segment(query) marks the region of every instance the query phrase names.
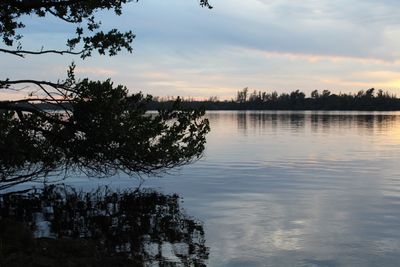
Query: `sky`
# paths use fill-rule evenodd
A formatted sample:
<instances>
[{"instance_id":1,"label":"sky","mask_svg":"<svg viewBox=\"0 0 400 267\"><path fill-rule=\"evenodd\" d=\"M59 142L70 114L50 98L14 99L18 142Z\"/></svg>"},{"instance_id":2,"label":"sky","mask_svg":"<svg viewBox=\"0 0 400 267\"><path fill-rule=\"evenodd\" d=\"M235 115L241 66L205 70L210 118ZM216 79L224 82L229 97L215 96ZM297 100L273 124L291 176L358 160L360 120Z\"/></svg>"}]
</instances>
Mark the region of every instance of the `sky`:
<instances>
[{"instance_id":1,"label":"sky","mask_svg":"<svg viewBox=\"0 0 400 267\"><path fill-rule=\"evenodd\" d=\"M287 92L299 89L309 94L314 89L348 93L374 87L400 95L400 19L398 15L400 1L390 0L301 0L209 0L214 8L210 10L200 7L197 0L141 0L137 3L130 3L124 6L123 15L118 17L111 12L100 12L98 16L105 30L115 28L122 30L132 30L136 35L132 55L124 51L115 57L95 56L83 61L79 57L54 55L38 56L28 56L24 59L10 55L0 54L0 78L23 79L30 78L56 81L65 77L67 67L73 60L77 65L77 76L100 80L111 78L117 84L124 84L133 92L140 91L157 96L181 96L202 99L215 96L222 100L234 98L238 90L247 87L251 90ZM22 32L24 49L40 50L43 45L45 49L62 48L67 38L72 36L74 28L52 18L42 19L28 17L24 19L27 26ZM13 98L2 91L0 98Z\"/></svg>"}]
</instances>

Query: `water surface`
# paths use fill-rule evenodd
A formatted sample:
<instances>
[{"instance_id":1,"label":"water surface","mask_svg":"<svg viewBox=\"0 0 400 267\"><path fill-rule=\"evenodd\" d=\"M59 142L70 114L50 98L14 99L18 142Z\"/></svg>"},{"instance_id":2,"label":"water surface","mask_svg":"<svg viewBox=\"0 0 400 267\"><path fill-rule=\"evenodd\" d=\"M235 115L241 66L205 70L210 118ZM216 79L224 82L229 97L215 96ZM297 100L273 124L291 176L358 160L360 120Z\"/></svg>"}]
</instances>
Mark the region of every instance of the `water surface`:
<instances>
[{"instance_id":1,"label":"water surface","mask_svg":"<svg viewBox=\"0 0 400 267\"><path fill-rule=\"evenodd\" d=\"M207 242L210 249L209 266L399 266L400 256L400 113L320 112L225 112L208 112L212 130L208 138L207 149L203 159L159 179L148 180L144 186L157 187L166 192L176 192L185 200L184 207L188 213L204 222Z\"/></svg>"},{"instance_id":2,"label":"water surface","mask_svg":"<svg viewBox=\"0 0 400 267\"><path fill-rule=\"evenodd\" d=\"M207 246L210 250L208 265L215 266L400 266L400 113L334 112L220 112L208 112L211 128L204 157L195 163L174 171L160 178L147 179L142 186L153 188L167 194L176 193L184 199L183 206L188 215L203 222ZM138 182L122 177L100 180L76 177L68 180L72 185L94 188L100 183L123 188L135 186Z\"/></svg>"}]
</instances>

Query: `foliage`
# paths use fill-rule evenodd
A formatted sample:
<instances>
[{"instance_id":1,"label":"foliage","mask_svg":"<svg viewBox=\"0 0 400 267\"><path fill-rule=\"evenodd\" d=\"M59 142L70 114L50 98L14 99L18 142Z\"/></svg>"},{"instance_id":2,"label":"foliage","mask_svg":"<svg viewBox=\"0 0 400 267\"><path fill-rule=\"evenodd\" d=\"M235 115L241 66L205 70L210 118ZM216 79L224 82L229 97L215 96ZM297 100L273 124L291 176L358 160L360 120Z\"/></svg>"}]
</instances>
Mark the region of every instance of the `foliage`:
<instances>
[{"instance_id":1,"label":"foliage","mask_svg":"<svg viewBox=\"0 0 400 267\"><path fill-rule=\"evenodd\" d=\"M107 52L111 57L123 49L132 52L131 44L135 36L132 31L124 32L114 29L107 32L100 31L101 21L96 21L95 12L102 10L113 10L116 15L121 15L123 6L130 2L138 2L138 0L34 0L2 0L0 3L0 37L5 45L10 47L16 44L16 50L0 48L0 52L14 54L22 57L27 54L38 54L55 53L62 54L66 53L79 55L83 58L91 56L93 50L104 56ZM50 49L46 50L42 49L38 51L24 50L21 41L22 35L17 31L27 26L22 22L22 18L27 15L40 17L53 16L69 24L76 25L75 31L75 35L66 41L67 49L63 50ZM207 0L200 0L200 6L205 7L212 8Z\"/></svg>"},{"instance_id":2,"label":"foliage","mask_svg":"<svg viewBox=\"0 0 400 267\"><path fill-rule=\"evenodd\" d=\"M56 96L46 89L49 93L48 98L4 102L0 103L0 108L7 110L0 114L0 155L0 177L2 184L0 188L52 174L77 170L92 176L108 176L120 171L130 174L154 174L190 162L193 158L200 157L204 147L206 134L209 130L208 122L200 118L205 114L203 110L179 110L178 105L169 110L164 110L156 114L146 114L146 104L151 100L150 96L144 96L140 93L129 96L127 88L120 86L114 87L111 81L97 82L87 80L75 81L72 75L72 66L69 79L59 84L38 84L39 86L50 87L57 92ZM47 103L62 110L46 110L36 104ZM13 85L14 81L8 81L6 85Z\"/></svg>"},{"instance_id":3,"label":"foliage","mask_svg":"<svg viewBox=\"0 0 400 267\"><path fill-rule=\"evenodd\" d=\"M18 91L27 86L32 92L27 96L17 100L0 101L0 190L20 183L50 176L64 177L74 171L97 177L104 177L122 171L130 175L156 174L192 161L201 156L204 149L205 135L209 130L208 121L202 118L204 111L198 110L184 110L179 107L179 101L169 110L165 110L155 114L146 114L146 105L152 100L151 96L145 96L140 93L129 95L126 86L114 86L111 80L102 81L76 80L74 74L75 65L72 64L64 81L55 82L32 80L0 80L0 91ZM134 36L132 32L121 32L116 29L106 32L100 31L101 21L96 21L95 13L101 10L113 10L116 15L120 15L124 4L133 1L125 0L95 0L6 0L0 2L0 36L4 45L9 48L0 48L0 52L22 57L29 55L39 55L51 53L80 55L83 59L91 56L93 51L113 56L123 49L132 52L132 43ZM22 21L27 15L40 17L53 16L68 24L76 25L75 36L67 40L67 49L34 50L24 50L21 43L22 37L17 31L26 26ZM201 0L200 6L211 8L206 0Z\"/></svg>"}]
</instances>

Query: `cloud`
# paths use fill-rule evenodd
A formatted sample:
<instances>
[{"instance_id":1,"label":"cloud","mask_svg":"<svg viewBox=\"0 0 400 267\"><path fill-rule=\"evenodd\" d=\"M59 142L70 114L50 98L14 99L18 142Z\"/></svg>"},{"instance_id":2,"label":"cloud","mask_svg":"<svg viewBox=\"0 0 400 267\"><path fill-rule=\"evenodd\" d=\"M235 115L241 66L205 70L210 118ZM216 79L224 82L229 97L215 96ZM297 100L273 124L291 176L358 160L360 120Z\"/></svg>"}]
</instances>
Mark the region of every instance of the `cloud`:
<instances>
[{"instance_id":1,"label":"cloud","mask_svg":"<svg viewBox=\"0 0 400 267\"><path fill-rule=\"evenodd\" d=\"M233 0L217 2L213 11L203 12L194 8L189 8L181 1L170 1L167 8L151 0L146 7L147 12L139 13L137 6L133 6L137 20L138 40L144 38L148 41L158 42L162 41L167 47L174 47L182 52L203 50L222 49L227 45L235 45L244 47L282 52L312 54L324 54L341 56L372 57L388 60L395 60L398 54L386 48L391 45L386 41L389 33L385 30L391 27L398 27L398 23L393 19L398 15L393 11L393 7L386 3L370 3L363 1L340 1L334 4L329 1L258 1L252 0L246 1ZM166 9L172 9L176 12L165 12ZM149 25L148 21L153 22Z\"/></svg>"},{"instance_id":2,"label":"cloud","mask_svg":"<svg viewBox=\"0 0 400 267\"><path fill-rule=\"evenodd\" d=\"M89 67L82 67L78 66L75 71L76 74L87 75L92 75L104 77L108 78L118 74L118 71L114 69L101 68Z\"/></svg>"},{"instance_id":3,"label":"cloud","mask_svg":"<svg viewBox=\"0 0 400 267\"><path fill-rule=\"evenodd\" d=\"M319 62L324 61L336 63L339 62L356 62L366 64L391 64L400 65L400 61L391 61L378 58L368 57L347 56L323 54L312 54L291 52L287 52L273 51L254 49L243 49L247 53L257 53L267 58L277 57L286 58L294 61L298 60L310 62L310 63L315 62Z\"/></svg>"},{"instance_id":4,"label":"cloud","mask_svg":"<svg viewBox=\"0 0 400 267\"><path fill-rule=\"evenodd\" d=\"M124 6L122 17L117 17L110 12L100 12L99 17L106 29L115 27L121 30L133 30L136 36L133 55L125 52L114 58L96 56L84 61L74 57L62 57L51 55L40 57L29 57L25 60L15 59L0 54L0 68L4 77L19 78L24 77L56 80L65 77L65 69L71 61L76 60L78 75L101 80L110 77L117 83L127 85L132 91L139 90L156 95L178 95L205 97L215 95L228 99L243 87L264 90L269 88L280 91L295 89L309 90L314 89L346 90L363 89L378 85L390 89L397 88L397 74L400 70L400 26L397 11L400 6L399 1L345 0L306 0L302 1L280 0L213 0L214 10L201 9L196 0L174 0L168 1L146 0ZM61 47L68 36L69 27L63 26L52 19L29 19L25 30L24 47L40 48L43 39L47 48ZM387 73L386 78L368 74Z\"/></svg>"}]
</instances>

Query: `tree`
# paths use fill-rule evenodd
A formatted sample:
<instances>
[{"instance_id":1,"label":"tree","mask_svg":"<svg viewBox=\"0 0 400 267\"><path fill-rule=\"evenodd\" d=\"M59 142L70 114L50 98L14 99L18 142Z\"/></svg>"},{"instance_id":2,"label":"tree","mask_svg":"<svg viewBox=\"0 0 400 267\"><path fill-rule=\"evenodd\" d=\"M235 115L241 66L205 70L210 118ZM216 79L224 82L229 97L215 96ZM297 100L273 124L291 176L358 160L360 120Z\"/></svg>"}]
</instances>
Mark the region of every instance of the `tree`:
<instances>
[{"instance_id":1,"label":"tree","mask_svg":"<svg viewBox=\"0 0 400 267\"><path fill-rule=\"evenodd\" d=\"M130 96L125 86L114 86L111 80L101 81L77 80L74 74L75 64L69 67L67 79L56 82L29 80L0 80L0 91L20 90L22 86L29 86L33 93L18 100L0 100L0 190L20 183L50 176L66 175L76 171L92 176L103 177L122 171L130 175L156 174L192 161L201 156L204 149L205 135L209 130L208 121L203 119L204 111L198 110L182 110L177 102L172 110L160 111L156 114L146 114L146 105L152 98L139 93ZM105 33L100 30L101 21L95 21L95 13L100 10L113 10L117 16L121 14L123 5L132 1L126 0L5 0L0 3L0 36L5 47L0 47L0 52L22 57L29 55L58 54L68 54L79 55L84 59L91 56L95 50L102 55L114 56L123 49L132 52L132 42L135 36L131 31L123 33L115 29ZM77 25L75 35L66 41L67 49L57 49L25 50L22 45L22 37L17 30L26 26L22 21L25 15L35 15L39 17L54 16L69 24ZM200 6L211 8L206 0L200 0Z\"/></svg>"},{"instance_id":2,"label":"tree","mask_svg":"<svg viewBox=\"0 0 400 267\"><path fill-rule=\"evenodd\" d=\"M247 87L243 89L242 90L237 92L237 97L236 101L240 103L243 103L247 101L248 89L248 87Z\"/></svg>"},{"instance_id":3,"label":"tree","mask_svg":"<svg viewBox=\"0 0 400 267\"><path fill-rule=\"evenodd\" d=\"M319 98L319 94L318 90L313 90L311 93L311 98L314 99L318 99Z\"/></svg>"},{"instance_id":4,"label":"tree","mask_svg":"<svg viewBox=\"0 0 400 267\"><path fill-rule=\"evenodd\" d=\"M320 97L324 98L328 98L331 94L332 93L328 90L323 90L322 95Z\"/></svg>"}]
</instances>

